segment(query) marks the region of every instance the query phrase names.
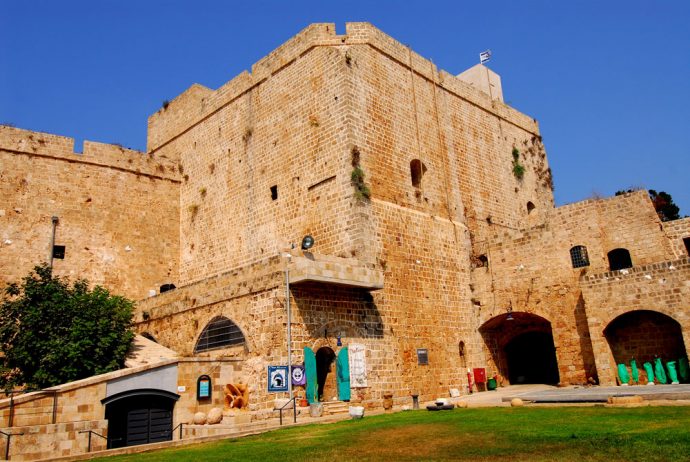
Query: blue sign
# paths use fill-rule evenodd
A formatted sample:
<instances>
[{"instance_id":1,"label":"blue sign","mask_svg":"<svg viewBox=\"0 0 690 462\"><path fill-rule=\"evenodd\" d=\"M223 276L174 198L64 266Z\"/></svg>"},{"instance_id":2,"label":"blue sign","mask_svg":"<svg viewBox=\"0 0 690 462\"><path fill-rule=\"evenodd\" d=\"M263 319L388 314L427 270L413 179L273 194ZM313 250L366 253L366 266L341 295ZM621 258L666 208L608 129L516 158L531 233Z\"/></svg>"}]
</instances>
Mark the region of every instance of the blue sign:
<instances>
[{"instance_id":1,"label":"blue sign","mask_svg":"<svg viewBox=\"0 0 690 462\"><path fill-rule=\"evenodd\" d=\"M268 366L268 392L288 392L288 366Z\"/></svg>"}]
</instances>

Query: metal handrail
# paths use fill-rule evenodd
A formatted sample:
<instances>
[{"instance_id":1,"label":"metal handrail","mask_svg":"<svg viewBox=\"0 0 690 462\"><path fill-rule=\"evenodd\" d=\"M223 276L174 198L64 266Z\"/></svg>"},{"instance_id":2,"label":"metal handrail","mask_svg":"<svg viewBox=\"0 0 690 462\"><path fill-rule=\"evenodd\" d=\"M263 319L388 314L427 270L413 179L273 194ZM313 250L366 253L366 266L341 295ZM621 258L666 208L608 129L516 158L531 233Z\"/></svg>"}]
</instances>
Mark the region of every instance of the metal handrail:
<instances>
[{"instance_id":1,"label":"metal handrail","mask_svg":"<svg viewBox=\"0 0 690 462\"><path fill-rule=\"evenodd\" d=\"M280 424L282 427L283 421L282 414L285 407L287 407L292 401L293 407L293 423L296 423L296 418L297 414L296 407L296 397L293 397L288 400L283 406L278 409L279 410L280 420Z\"/></svg>"},{"instance_id":2,"label":"metal handrail","mask_svg":"<svg viewBox=\"0 0 690 462\"><path fill-rule=\"evenodd\" d=\"M16 436L23 435L23 433L13 433L15 434L5 432L0 430L0 434L1 434L7 437L7 441L5 449L5 460L9 460L9 453L11 437Z\"/></svg>"},{"instance_id":3,"label":"metal handrail","mask_svg":"<svg viewBox=\"0 0 690 462\"><path fill-rule=\"evenodd\" d=\"M94 434L106 440L107 444L111 441L108 437L100 434L92 430L82 430L84 431L79 431L79 433L88 433L88 445L87 452L91 452L91 435Z\"/></svg>"},{"instance_id":4,"label":"metal handrail","mask_svg":"<svg viewBox=\"0 0 690 462\"><path fill-rule=\"evenodd\" d=\"M0 393L5 393L3 394L8 395L10 400L9 405L10 411L9 409L8 427L13 427L14 423L14 413L15 409L14 396L16 394L21 394L34 393L47 394L52 395L53 399L52 414L51 423L54 424L56 423L57 408L57 396L60 390L54 390L38 389L34 390L30 389L24 389L22 390L5 390Z\"/></svg>"}]
</instances>

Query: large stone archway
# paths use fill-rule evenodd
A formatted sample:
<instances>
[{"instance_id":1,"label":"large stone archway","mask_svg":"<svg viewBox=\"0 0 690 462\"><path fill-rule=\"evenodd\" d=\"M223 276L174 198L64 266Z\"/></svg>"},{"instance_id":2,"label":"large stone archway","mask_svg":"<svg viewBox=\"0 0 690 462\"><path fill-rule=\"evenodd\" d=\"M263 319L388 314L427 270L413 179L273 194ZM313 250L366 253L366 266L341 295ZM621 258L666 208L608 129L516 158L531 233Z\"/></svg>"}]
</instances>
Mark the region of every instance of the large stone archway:
<instances>
[{"instance_id":1,"label":"large stone archway","mask_svg":"<svg viewBox=\"0 0 690 462\"><path fill-rule=\"evenodd\" d=\"M488 364L489 368L488 374L494 371L501 375L511 384L530 383L542 383L555 384L559 382L559 374L551 324L548 320L532 313L520 312L511 312L491 318L480 327L479 331L489 352Z\"/></svg>"},{"instance_id":2,"label":"large stone archway","mask_svg":"<svg viewBox=\"0 0 690 462\"><path fill-rule=\"evenodd\" d=\"M616 364L625 364L629 369L632 359L636 360L640 374L641 383L646 383L646 375L642 366L644 362L652 363L658 356L664 364L668 361L674 361L686 356L686 349L680 324L673 318L657 311L647 310L636 310L624 313L611 320L603 332L609 347L612 361L611 368L616 371Z\"/></svg>"}]
</instances>

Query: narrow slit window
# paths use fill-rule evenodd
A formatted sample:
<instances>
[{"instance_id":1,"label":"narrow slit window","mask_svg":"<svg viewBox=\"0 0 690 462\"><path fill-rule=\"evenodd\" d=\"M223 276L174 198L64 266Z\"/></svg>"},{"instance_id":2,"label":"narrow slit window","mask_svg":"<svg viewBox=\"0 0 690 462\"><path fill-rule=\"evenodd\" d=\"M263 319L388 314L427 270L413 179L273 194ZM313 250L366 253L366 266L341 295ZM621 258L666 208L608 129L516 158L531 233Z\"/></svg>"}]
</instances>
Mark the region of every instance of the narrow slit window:
<instances>
[{"instance_id":1,"label":"narrow slit window","mask_svg":"<svg viewBox=\"0 0 690 462\"><path fill-rule=\"evenodd\" d=\"M411 181L414 188L420 188L422 183L422 179L427 170L427 167L419 159L415 159L410 162Z\"/></svg>"},{"instance_id":2,"label":"narrow slit window","mask_svg":"<svg viewBox=\"0 0 690 462\"><path fill-rule=\"evenodd\" d=\"M270 187L271 197L272 200L277 200L278 196L278 190L277 185L275 185Z\"/></svg>"},{"instance_id":3,"label":"narrow slit window","mask_svg":"<svg viewBox=\"0 0 690 462\"><path fill-rule=\"evenodd\" d=\"M686 251L690 257L690 237L685 237L687 238L683 238L684 246L685 244Z\"/></svg>"}]
</instances>

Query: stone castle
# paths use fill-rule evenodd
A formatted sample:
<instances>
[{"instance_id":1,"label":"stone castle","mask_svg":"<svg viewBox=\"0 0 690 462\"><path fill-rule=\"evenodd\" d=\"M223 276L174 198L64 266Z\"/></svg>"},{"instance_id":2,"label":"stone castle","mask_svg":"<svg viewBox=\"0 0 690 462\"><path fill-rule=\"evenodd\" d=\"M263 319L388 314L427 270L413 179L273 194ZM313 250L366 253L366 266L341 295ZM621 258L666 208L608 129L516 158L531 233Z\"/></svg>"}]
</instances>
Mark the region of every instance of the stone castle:
<instances>
[{"instance_id":1,"label":"stone castle","mask_svg":"<svg viewBox=\"0 0 690 462\"><path fill-rule=\"evenodd\" d=\"M344 35L337 35L333 23L311 25L216 91L196 84L149 117L147 153L86 141L80 154L70 138L7 127L0 127L0 284L20 279L36 264L51 258L54 244L61 247L53 263L56 274L83 277L137 300L136 331L185 358L232 362L232 369L208 372L219 395L225 382L249 383L251 412L272 409L275 394L267 392L267 366L288 364L287 330L289 302L292 363L314 368L317 391L295 387L296 394L312 401L344 399L370 408L392 394L396 407L410 403L412 394L426 400L468 388L468 369L483 368L504 383L616 383L616 364L686 357L690 336L690 219L660 222L646 191L554 207L552 176L536 120L504 104L499 76L480 64L454 77L367 23L348 23ZM330 366L346 347L349 351L349 375ZM175 419L181 421L203 407L191 397ZM104 419L104 410L96 405L88 419ZM312 248L300 248L307 234L315 240Z\"/></svg>"}]
</instances>

